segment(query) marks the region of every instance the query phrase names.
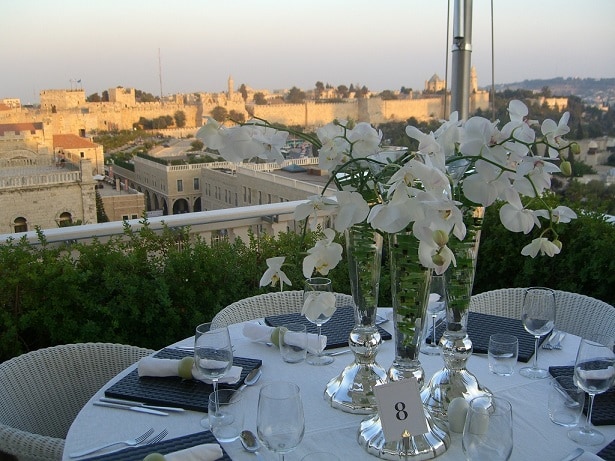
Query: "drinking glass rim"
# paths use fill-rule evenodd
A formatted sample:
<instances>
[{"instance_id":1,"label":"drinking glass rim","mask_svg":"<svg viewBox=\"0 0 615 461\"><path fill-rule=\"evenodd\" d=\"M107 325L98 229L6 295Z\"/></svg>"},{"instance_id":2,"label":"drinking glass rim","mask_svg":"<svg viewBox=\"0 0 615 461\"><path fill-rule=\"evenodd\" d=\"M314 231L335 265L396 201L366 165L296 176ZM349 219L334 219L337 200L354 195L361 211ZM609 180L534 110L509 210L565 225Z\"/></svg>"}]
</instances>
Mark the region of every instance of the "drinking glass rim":
<instances>
[{"instance_id":1,"label":"drinking glass rim","mask_svg":"<svg viewBox=\"0 0 615 461\"><path fill-rule=\"evenodd\" d=\"M282 400L294 397L300 396L300 389L298 385L294 383L286 381L273 381L262 386L258 394L270 399ZM270 392L270 391L275 388L275 392Z\"/></svg>"}]
</instances>

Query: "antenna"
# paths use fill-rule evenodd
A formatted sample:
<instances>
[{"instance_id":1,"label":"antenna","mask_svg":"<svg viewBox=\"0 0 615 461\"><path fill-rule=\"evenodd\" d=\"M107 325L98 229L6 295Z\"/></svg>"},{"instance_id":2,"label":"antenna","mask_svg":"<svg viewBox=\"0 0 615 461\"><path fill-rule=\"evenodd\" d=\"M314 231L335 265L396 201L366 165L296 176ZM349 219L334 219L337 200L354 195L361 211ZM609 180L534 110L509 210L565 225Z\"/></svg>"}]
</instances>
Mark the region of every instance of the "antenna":
<instances>
[{"instance_id":1,"label":"antenna","mask_svg":"<svg viewBox=\"0 0 615 461\"><path fill-rule=\"evenodd\" d=\"M160 93L160 97L162 103L163 94L162 79L161 63L160 48L158 48L158 59L159 75Z\"/></svg>"}]
</instances>

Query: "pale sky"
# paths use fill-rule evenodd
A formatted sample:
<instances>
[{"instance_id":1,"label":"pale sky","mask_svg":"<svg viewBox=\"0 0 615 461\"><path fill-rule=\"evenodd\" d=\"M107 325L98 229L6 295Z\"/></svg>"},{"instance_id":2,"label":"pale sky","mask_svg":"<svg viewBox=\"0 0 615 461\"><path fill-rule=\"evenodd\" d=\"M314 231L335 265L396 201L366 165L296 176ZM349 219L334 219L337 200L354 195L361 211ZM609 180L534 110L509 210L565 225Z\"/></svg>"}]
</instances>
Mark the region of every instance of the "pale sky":
<instances>
[{"instance_id":1,"label":"pale sky","mask_svg":"<svg viewBox=\"0 0 615 461\"><path fill-rule=\"evenodd\" d=\"M304 90L313 89L317 81L334 85L366 85L371 91L399 90L402 86L420 91L433 73L445 77L448 43L449 79L451 39L447 39L447 0L37 0L0 0L0 98L20 98L24 104L38 103L40 90L82 87L87 95L119 86L136 88L156 95L177 93L226 91L228 76L232 75L236 89L243 83L258 90L298 87ZM494 0L495 83L505 83L557 77L615 78L615 0ZM491 84L491 0L473 0L472 65L476 67L480 87ZM450 0L450 17L452 22L454 0Z\"/></svg>"}]
</instances>

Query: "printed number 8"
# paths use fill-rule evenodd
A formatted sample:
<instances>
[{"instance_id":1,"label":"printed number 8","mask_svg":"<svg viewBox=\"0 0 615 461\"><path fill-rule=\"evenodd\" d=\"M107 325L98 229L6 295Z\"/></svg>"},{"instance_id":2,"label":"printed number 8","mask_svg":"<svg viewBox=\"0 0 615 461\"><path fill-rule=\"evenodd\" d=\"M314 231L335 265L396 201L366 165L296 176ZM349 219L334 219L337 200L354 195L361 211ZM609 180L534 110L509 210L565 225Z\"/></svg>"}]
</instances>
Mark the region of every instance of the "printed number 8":
<instances>
[{"instance_id":1,"label":"printed number 8","mask_svg":"<svg viewBox=\"0 0 615 461\"><path fill-rule=\"evenodd\" d=\"M408 412L405 410L406 406L404 402L397 402L395 405L396 414L396 418L401 421L406 420L408 417Z\"/></svg>"}]
</instances>

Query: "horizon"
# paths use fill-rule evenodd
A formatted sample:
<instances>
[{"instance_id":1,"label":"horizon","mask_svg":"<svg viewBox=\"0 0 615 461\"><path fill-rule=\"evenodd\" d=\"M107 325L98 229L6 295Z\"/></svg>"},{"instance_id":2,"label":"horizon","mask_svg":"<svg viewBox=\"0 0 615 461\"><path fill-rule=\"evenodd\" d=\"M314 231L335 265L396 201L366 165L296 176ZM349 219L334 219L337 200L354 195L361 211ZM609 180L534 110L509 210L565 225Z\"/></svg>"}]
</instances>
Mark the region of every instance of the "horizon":
<instances>
[{"instance_id":1,"label":"horizon","mask_svg":"<svg viewBox=\"0 0 615 461\"><path fill-rule=\"evenodd\" d=\"M290 13L285 2L273 0L250 1L204 3L198 0L181 0L170 5L162 0L116 0L84 2L77 0L21 0L4 6L6 22L0 30L0 41L20 45L0 48L0 60L8 71L0 84L0 98L19 98L23 105L40 103L39 91L55 89L83 89L86 96L120 86L141 90L156 96L196 92L217 93L226 91L228 77L232 75L235 91L243 84L257 91L297 88L310 91L318 81L334 86L364 85L372 92L408 88L422 92L426 80L436 73L442 79L451 77L451 39L447 37L448 2L428 0L382 0L376 8L366 0L327 2L323 0L295 0ZM615 67L610 46L615 40L615 28L610 24L615 14L615 3L611 0L587 0L583 2L568 0L517 0L493 4L495 45L494 73L496 85L557 78L615 78ZM490 0L473 0L472 66L476 66L479 88L492 86Z\"/></svg>"}]
</instances>

